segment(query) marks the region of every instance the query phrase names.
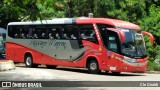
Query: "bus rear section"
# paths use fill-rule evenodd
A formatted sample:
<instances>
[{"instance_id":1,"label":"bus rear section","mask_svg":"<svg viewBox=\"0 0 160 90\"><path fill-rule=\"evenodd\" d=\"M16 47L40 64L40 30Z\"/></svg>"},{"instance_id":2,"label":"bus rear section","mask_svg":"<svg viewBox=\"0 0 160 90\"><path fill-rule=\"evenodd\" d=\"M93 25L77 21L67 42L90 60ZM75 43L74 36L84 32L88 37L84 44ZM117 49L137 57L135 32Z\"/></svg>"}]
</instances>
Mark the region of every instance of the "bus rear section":
<instances>
[{"instance_id":1,"label":"bus rear section","mask_svg":"<svg viewBox=\"0 0 160 90\"><path fill-rule=\"evenodd\" d=\"M6 43L6 58L14 61L15 62L24 62L27 67L36 67L41 64L45 64L50 68L55 68L56 66L79 67L84 68L88 68L89 73L97 73L101 71L101 70L110 71L114 73L127 72L145 72L147 65L147 58L144 39L140 29L138 26L130 23L119 20L110 19L102 18L88 18L78 19L80 18L74 19L68 19L56 19L44 21L28 22L24 22L18 23L20 22L9 23L7 32L8 32ZM129 24L126 26L124 25ZM119 27L115 26L118 25Z\"/></svg>"}]
</instances>

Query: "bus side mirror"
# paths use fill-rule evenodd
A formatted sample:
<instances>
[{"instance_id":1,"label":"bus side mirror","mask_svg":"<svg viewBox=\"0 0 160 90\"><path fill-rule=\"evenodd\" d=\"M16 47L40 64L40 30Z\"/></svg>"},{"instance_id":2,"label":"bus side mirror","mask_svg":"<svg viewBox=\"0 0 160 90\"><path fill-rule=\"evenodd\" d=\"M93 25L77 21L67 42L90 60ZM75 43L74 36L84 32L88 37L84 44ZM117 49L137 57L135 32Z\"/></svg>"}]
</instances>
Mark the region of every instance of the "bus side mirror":
<instances>
[{"instance_id":1,"label":"bus side mirror","mask_svg":"<svg viewBox=\"0 0 160 90\"><path fill-rule=\"evenodd\" d=\"M154 44L154 37L151 33L143 31L142 30L142 34L145 35L149 36L150 38L151 45L152 44Z\"/></svg>"}]
</instances>

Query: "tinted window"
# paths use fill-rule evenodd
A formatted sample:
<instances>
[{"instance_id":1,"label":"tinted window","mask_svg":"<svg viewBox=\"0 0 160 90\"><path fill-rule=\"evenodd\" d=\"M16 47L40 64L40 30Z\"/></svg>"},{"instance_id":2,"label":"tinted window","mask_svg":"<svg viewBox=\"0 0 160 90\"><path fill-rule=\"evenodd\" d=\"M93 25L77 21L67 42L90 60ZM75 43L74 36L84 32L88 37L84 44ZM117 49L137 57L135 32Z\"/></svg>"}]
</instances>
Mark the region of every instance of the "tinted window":
<instances>
[{"instance_id":1,"label":"tinted window","mask_svg":"<svg viewBox=\"0 0 160 90\"><path fill-rule=\"evenodd\" d=\"M62 33L63 39L68 39L75 40L79 39L79 35L78 26L76 25L65 25L63 30Z\"/></svg>"},{"instance_id":2,"label":"tinted window","mask_svg":"<svg viewBox=\"0 0 160 90\"><path fill-rule=\"evenodd\" d=\"M64 29L63 26L64 25L50 25L48 31L48 35L49 39L62 39L62 30Z\"/></svg>"},{"instance_id":3,"label":"tinted window","mask_svg":"<svg viewBox=\"0 0 160 90\"><path fill-rule=\"evenodd\" d=\"M41 26L37 26L39 25L32 27L34 26L29 26L25 25L27 26L19 25L21 26L9 26L8 32L8 36L12 37L13 38L30 39L28 38L41 39L46 39L47 37L47 28L44 26L39 27Z\"/></svg>"},{"instance_id":4,"label":"tinted window","mask_svg":"<svg viewBox=\"0 0 160 90\"><path fill-rule=\"evenodd\" d=\"M96 43L98 43L98 41L92 24L86 25L87 24L83 25L79 25L73 24L71 25L65 24L61 25L24 25L26 26L22 25L19 25L9 26L8 32L8 36L12 37L13 38L30 39L55 39L72 40L86 40Z\"/></svg>"},{"instance_id":5,"label":"tinted window","mask_svg":"<svg viewBox=\"0 0 160 90\"><path fill-rule=\"evenodd\" d=\"M92 41L90 42L98 43L97 37L96 36L95 31L92 24L88 25L79 25L79 38L85 40Z\"/></svg>"},{"instance_id":6,"label":"tinted window","mask_svg":"<svg viewBox=\"0 0 160 90\"><path fill-rule=\"evenodd\" d=\"M20 28L16 26L17 27L13 26L9 26L8 29L8 36L12 37L13 38L19 38L20 36Z\"/></svg>"},{"instance_id":7,"label":"tinted window","mask_svg":"<svg viewBox=\"0 0 160 90\"><path fill-rule=\"evenodd\" d=\"M119 38L117 33L112 31L107 30L106 37L107 35L107 48L112 51L119 53L120 51L120 43Z\"/></svg>"},{"instance_id":8,"label":"tinted window","mask_svg":"<svg viewBox=\"0 0 160 90\"><path fill-rule=\"evenodd\" d=\"M34 38L37 39L37 38L40 39L48 39L48 35L47 28L46 26L42 26L38 25L40 26L35 26L34 30L33 28ZM37 37L35 37L36 34Z\"/></svg>"}]
</instances>

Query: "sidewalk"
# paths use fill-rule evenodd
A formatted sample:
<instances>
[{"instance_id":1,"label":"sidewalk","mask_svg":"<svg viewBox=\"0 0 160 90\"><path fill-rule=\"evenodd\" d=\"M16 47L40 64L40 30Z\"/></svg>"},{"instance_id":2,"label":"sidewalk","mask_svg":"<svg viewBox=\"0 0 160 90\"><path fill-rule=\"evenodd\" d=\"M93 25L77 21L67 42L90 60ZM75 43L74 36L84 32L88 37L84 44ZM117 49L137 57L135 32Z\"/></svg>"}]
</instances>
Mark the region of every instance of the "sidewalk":
<instances>
[{"instance_id":1,"label":"sidewalk","mask_svg":"<svg viewBox=\"0 0 160 90\"><path fill-rule=\"evenodd\" d=\"M11 70L15 69L15 65L14 65L13 61L9 60L0 60L0 72L3 71Z\"/></svg>"}]
</instances>

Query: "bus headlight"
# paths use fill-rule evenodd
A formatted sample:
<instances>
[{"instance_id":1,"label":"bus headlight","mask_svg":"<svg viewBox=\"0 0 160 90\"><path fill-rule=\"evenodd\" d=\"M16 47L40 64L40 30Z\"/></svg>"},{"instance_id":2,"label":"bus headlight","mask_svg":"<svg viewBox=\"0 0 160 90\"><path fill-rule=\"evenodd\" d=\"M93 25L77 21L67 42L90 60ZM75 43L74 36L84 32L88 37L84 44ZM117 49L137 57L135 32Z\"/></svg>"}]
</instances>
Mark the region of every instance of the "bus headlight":
<instances>
[{"instance_id":1,"label":"bus headlight","mask_svg":"<svg viewBox=\"0 0 160 90\"><path fill-rule=\"evenodd\" d=\"M131 63L137 63L137 59L134 59L127 57L124 56L124 61Z\"/></svg>"},{"instance_id":2,"label":"bus headlight","mask_svg":"<svg viewBox=\"0 0 160 90\"><path fill-rule=\"evenodd\" d=\"M137 59L132 59L132 63L137 63Z\"/></svg>"}]
</instances>

